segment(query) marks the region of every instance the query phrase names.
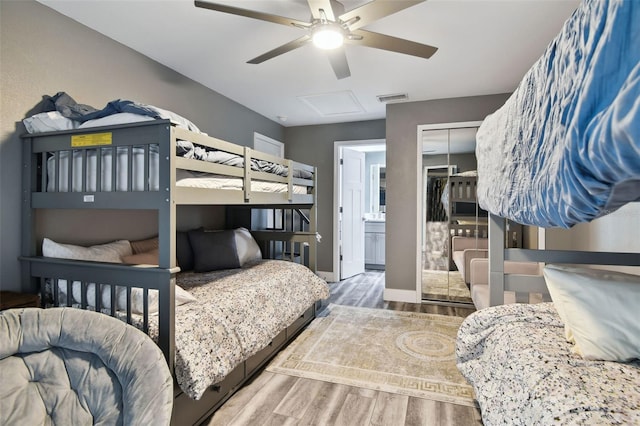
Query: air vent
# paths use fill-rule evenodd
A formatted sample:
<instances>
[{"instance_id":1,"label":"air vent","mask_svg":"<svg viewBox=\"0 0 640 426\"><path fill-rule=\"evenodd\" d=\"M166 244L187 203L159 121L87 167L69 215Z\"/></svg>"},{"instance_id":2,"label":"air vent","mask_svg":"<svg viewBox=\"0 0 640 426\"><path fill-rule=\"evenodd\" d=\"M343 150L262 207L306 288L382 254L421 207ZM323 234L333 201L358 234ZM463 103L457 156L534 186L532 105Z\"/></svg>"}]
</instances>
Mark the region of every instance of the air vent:
<instances>
[{"instance_id":1,"label":"air vent","mask_svg":"<svg viewBox=\"0 0 640 426\"><path fill-rule=\"evenodd\" d=\"M387 103L404 101L408 99L408 95L405 93L401 94L378 95L377 96L378 101L382 103Z\"/></svg>"}]
</instances>

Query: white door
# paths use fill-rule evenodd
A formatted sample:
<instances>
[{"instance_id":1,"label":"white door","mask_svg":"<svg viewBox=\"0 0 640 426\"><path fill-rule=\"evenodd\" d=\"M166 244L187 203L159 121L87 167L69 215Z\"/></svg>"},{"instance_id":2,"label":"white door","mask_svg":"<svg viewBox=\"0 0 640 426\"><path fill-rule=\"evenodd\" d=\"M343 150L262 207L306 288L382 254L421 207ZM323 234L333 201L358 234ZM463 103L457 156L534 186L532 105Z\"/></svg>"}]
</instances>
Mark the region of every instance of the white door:
<instances>
[{"instance_id":1,"label":"white door","mask_svg":"<svg viewBox=\"0 0 640 426\"><path fill-rule=\"evenodd\" d=\"M364 272L364 221L365 153L343 147L342 152L341 183L341 205L342 209L341 220L341 258L340 279L344 279Z\"/></svg>"},{"instance_id":2,"label":"white door","mask_svg":"<svg viewBox=\"0 0 640 426\"><path fill-rule=\"evenodd\" d=\"M284 158L284 144L281 142L258 133L254 131L254 149L261 152L273 155L280 158Z\"/></svg>"}]
</instances>

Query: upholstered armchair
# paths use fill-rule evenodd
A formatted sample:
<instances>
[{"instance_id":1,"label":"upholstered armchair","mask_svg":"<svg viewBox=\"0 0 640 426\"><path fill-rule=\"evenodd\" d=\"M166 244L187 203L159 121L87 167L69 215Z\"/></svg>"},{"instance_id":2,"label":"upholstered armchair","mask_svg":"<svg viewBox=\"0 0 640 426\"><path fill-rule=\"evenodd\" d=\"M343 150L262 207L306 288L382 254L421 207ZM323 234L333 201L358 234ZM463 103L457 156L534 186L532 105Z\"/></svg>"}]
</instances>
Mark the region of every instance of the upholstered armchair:
<instances>
[{"instance_id":1,"label":"upholstered armchair","mask_svg":"<svg viewBox=\"0 0 640 426\"><path fill-rule=\"evenodd\" d=\"M29 308L0 311L0 424L45 424L68 425L98 424L111 425L169 425L173 401L173 381L162 352L147 335L120 320L95 312L71 308L54 308L48 309Z\"/></svg>"}]
</instances>

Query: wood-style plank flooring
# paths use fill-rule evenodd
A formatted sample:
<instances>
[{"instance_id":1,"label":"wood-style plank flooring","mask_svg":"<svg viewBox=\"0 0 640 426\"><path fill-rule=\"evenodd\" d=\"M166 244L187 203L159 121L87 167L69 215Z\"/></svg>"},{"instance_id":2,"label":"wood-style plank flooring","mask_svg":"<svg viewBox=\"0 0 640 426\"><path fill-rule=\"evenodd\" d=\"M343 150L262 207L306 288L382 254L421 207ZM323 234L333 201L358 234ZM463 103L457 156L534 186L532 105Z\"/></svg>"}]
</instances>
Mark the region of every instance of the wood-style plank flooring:
<instances>
[{"instance_id":1,"label":"wood-style plank flooring","mask_svg":"<svg viewBox=\"0 0 640 426\"><path fill-rule=\"evenodd\" d=\"M409 426L482 425L480 413L476 408L342 385L272 373L263 371L224 404L208 421L211 426L299 425L338 426ZM330 303L344 305L467 317L474 309L430 304L414 304L383 301L384 271L368 271L364 273L337 283L330 283L331 293L330 298L324 302L319 315L323 315L322 310Z\"/></svg>"}]
</instances>

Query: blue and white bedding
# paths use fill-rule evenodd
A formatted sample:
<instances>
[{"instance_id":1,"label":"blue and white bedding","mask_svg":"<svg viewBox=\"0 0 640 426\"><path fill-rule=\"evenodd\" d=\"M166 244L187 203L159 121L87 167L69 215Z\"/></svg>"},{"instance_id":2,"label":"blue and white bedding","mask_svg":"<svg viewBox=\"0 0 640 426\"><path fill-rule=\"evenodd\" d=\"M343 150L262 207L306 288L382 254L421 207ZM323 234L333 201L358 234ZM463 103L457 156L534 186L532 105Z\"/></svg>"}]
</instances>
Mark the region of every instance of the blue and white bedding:
<instances>
[{"instance_id":1,"label":"blue and white bedding","mask_svg":"<svg viewBox=\"0 0 640 426\"><path fill-rule=\"evenodd\" d=\"M586 0L578 8L542 56L527 73L517 89L502 107L484 121L477 134L478 182L478 198L480 206L487 211L520 223L545 227L569 227L610 213L628 202L640 200L640 2L619 0Z\"/></svg>"}]
</instances>

